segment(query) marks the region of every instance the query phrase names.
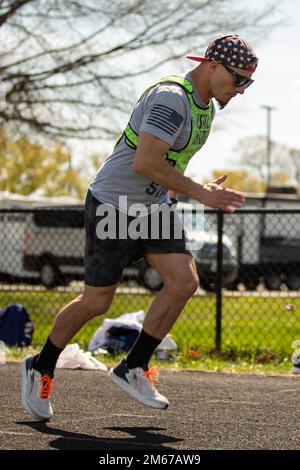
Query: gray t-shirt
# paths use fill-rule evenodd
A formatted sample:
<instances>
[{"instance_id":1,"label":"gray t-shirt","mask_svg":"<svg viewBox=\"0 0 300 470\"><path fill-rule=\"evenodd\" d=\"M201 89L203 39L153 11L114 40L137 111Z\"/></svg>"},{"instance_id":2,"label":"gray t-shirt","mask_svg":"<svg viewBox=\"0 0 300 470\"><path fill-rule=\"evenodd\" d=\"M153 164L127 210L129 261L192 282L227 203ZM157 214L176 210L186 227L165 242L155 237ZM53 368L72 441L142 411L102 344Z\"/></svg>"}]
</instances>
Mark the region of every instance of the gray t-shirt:
<instances>
[{"instance_id":1,"label":"gray t-shirt","mask_svg":"<svg viewBox=\"0 0 300 470\"><path fill-rule=\"evenodd\" d=\"M137 103L130 118L130 125L137 134L144 132L152 135L167 143L175 150L182 150L186 145L191 133L191 111L189 101L185 91L181 86L173 83L161 83L150 89ZM133 204L143 204L148 208L153 204L161 204L169 201L167 189L135 172L132 167L135 151L126 144L124 136L111 154L102 165L90 185L91 192L99 201L111 204L119 208L119 196L127 196L127 206L129 207ZM197 105L206 109L209 107L203 103L194 86L193 97ZM193 84L192 76L188 73L185 78Z\"/></svg>"}]
</instances>

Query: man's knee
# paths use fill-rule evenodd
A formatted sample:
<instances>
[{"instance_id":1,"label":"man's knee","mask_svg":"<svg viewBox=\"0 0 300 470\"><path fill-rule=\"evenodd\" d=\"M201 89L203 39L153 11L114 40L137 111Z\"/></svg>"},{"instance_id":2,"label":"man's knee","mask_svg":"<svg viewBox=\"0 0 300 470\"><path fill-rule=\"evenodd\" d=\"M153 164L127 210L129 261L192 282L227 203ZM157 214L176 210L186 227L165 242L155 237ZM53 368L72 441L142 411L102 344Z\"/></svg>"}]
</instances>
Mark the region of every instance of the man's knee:
<instances>
[{"instance_id":1,"label":"man's knee","mask_svg":"<svg viewBox=\"0 0 300 470\"><path fill-rule=\"evenodd\" d=\"M165 283L166 288L170 291L175 298L188 298L192 296L197 290L199 286L199 279L197 273L192 272L184 274L180 277L171 279Z\"/></svg>"},{"instance_id":2,"label":"man's knee","mask_svg":"<svg viewBox=\"0 0 300 470\"><path fill-rule=\"evenodd\" d=\"M98 291L96 287L93 291L89 290L84 292L81 299L81 304L83 309L88 317L91 318L96 316L100 316L106 313L109 309L113 299L114 295L115 289L110 289L100 288Z\"/></svg>"},{"instance_id":3,"label":"man's knee","mask_svg":"<svg viewBox=\"0 0 300 470\"><path fill-rule=\"evenodd\" d=\"M104 302L102 298L84 298L81 302L83 312L88 318L92 318L98 316L104 315L108 310L111 304L111 302L105 301Z\"/></svg>"}]
</instances>

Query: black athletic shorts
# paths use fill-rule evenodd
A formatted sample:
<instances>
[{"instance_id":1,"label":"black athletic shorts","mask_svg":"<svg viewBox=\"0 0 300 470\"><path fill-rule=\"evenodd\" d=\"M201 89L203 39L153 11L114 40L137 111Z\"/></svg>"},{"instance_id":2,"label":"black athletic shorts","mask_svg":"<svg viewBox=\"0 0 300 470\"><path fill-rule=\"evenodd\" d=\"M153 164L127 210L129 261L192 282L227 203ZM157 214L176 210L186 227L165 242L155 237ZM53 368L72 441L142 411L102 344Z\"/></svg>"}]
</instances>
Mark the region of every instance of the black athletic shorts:
<instances>
[{"instance_id":1,"label":"black athletic shorts","mask_svg":"<svg viewBox=\"0 0 300 470\"><path fill-rule=\"evenodd\" d=\"M90 286L98 287L116 284L122 278L123 269L144 256L148 253L183 253L192 256L191 252L186 248L186 235L182 227L182 237L179 239L163 239L159 233L159 238L155 239L149 239L139 238L135 240L130 238L122 239L102 239L97 236L96 231L97 225L104 216L96 216L96 210L102 203L93 196L90 190L88 190L85 203L85 283ZM118 219L118 211L116 208L116 232L118 233L119 226ZM128 224L135 218L127 215L125 217Z\"/></svg>"}]
</instances>

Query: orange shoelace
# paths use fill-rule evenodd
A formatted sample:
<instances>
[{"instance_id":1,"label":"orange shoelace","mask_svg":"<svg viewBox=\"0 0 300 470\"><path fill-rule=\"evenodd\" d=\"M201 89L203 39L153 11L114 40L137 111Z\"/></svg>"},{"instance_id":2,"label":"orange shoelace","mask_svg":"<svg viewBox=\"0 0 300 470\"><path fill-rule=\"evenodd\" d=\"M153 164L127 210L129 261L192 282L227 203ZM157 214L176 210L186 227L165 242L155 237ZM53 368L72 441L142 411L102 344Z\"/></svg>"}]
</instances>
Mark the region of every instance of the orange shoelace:
<instances>
[{"instance_id":1,"label":"orange shoelace","mask_svg":"<svg viewBox=\"0 0 300 470\"><path fill-rule=\"evenodd\" d=\"M39 397L43 400L47 400L50 398L52 391L52 385L53 379L52 379L46 374L42 376L40 380L40 384Z\"/></svg>"},{"instance_id":2,"label":"orange shoelace","mask_svg":"<svg viewBox=\"0 0 300 470\"><path fill-rule=\"evenodd\" d=\"M155 366L153 367L151 367L148 371L144 371L144 375L148 380L151 388L154 388L154 381L157 382L158 382L159 371L157 367Z\"/></svg>"}]
</instances>

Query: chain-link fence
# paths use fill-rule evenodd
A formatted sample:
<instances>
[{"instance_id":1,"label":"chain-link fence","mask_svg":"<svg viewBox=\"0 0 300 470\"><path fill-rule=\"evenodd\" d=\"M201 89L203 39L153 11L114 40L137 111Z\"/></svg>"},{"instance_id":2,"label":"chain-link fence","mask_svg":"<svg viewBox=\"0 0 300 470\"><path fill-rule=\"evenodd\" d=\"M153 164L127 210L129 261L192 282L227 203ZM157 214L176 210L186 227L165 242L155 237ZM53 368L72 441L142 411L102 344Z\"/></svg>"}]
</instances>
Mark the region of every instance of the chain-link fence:
<instances>
[{"instance_id":1,"label":"chain-link fence","mask_svg":"<svg viewBox=\"0 0 300 470\"><path fill-rule=\"evenodd\" d=\"M194 252L201 287L188 303L173 328L171 333L181 350L187 349L193 352L217 350L227 351L229 355L256 355L262 354L279 357L290 355L292 342L300 337L300 210L256 210L240 210L233 214L225 214L211 210L206 212L204 228L206 234L201 248ZM19 303L26 308L35 324L33 345L41 345L49 333L54 317L61 308L83 291L84 215L81 209L46 209L0 210L0 259L1 265L0 308L4 308L10 304ZM127 312L147 311L157 292L162 286L159 275L142 259L126 269L110 309L104 318L115 318ZM86 347L97 328L102 324L103 318L94 318L73 339Z\"/></svg>"}]
</instances>

